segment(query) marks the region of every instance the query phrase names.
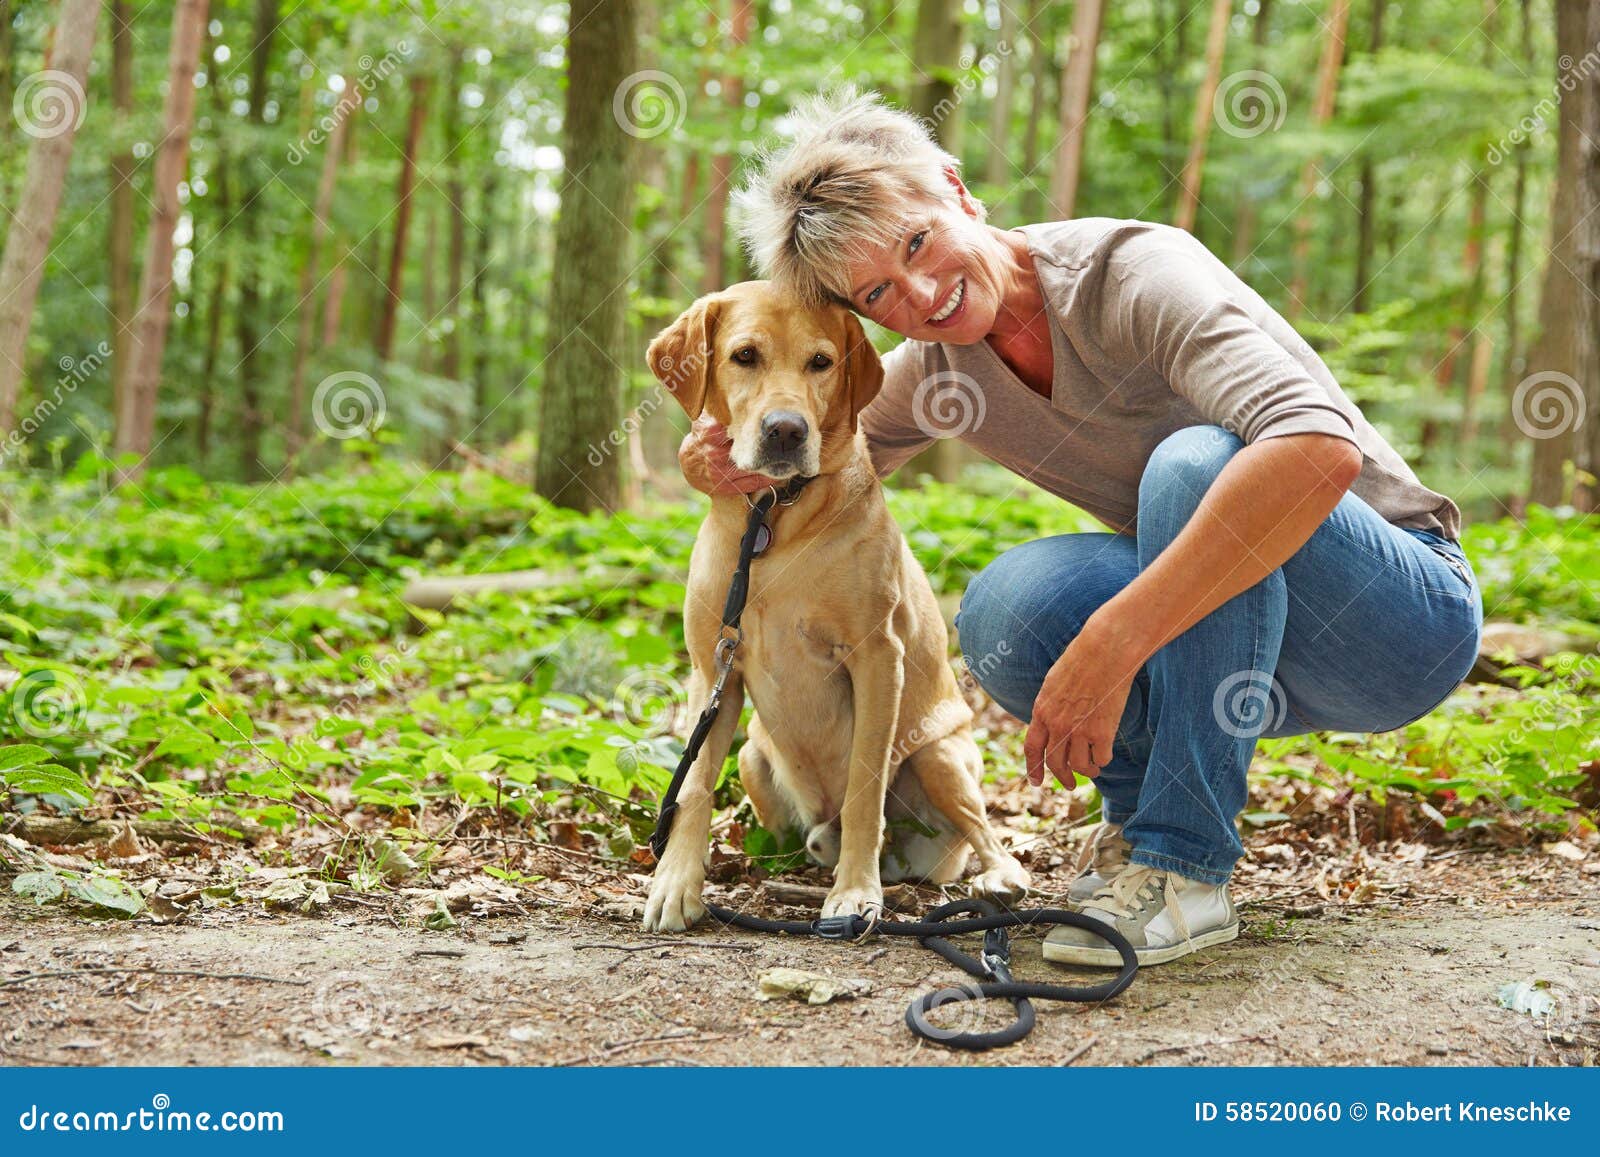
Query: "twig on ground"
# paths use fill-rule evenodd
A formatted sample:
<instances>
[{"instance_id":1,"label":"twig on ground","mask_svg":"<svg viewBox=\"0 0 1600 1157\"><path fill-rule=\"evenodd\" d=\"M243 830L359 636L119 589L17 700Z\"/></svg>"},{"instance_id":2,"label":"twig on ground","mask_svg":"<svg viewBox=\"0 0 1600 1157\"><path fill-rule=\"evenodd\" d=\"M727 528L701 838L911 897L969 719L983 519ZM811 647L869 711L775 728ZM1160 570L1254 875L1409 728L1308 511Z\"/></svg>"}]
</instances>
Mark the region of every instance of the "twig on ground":
<instances>
[{"instance_id":1,"label":"twig on ground","mask_svg":"<svg viewBox=\"0 0 1600 1157\"><path fill-rule=\"evenodd\" d=\"M1060 1062L1058 1067L1069 1067L1094 1047L1099 1041L1098 1035L1092 1034L1073 1051Z\"/></svg>"},{"instance_id":2,"label":"twig on ground","mask_svg":"<svg viewBox=\"0 0 1600 1157\"><path fill-rule=\"evenodd\" d=\"M290 979L250 973L220 973L196 970L168 969L149 967L96 967L90 968L38 972L0 980L0 988L46 978L87 977L114 974L145 974L231 980L247 980L298 986L308 986L311 981Z\"/></svg>"}]
</instances>

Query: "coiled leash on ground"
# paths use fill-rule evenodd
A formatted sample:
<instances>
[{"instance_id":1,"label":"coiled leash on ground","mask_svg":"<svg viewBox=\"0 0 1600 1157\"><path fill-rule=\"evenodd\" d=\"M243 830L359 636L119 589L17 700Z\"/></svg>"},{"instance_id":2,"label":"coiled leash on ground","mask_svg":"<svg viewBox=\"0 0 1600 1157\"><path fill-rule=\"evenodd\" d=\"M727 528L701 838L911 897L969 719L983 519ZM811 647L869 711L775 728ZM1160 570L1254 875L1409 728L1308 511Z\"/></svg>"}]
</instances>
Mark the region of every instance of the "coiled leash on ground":
<instances>
[{"instance_id":1,"label":"coiled leash on ground","mask_svg":"<svg viewBox=\"0 0 1600 1157\"><path fill-rule=\"evenodd\" d=\"M1135 950L1125 937L1105 923L1077 913L1055 909L1006 910L989 900L975 898L940 904L919 921L875 920L856 914L820 918L810 921L765 919L707 903L708 914L723 925L755 931L853 941L873 934L913 938L978 981L922 993L906 1008L907 1027L920 1038L949 1047L977 1051L1013 1044L1027 1037L1037 1021L1032 999L1095 1003L1112 998L1128 987L1139 969ZM650 843L658 862L665 853L682 785L718 714L722 692L742 636L740 622L749 594L750 569L754 558L770 546L773 534L765 519L774 504L790 505L812 479L796 477L781 490L773 487L753 501L722 616L723 634L716 648L716 679L664 796ZM1115 977L1092 986L1018 982L1010 973L1010 927L1073 926L1092 933L1116 949L1123 965ZM954 1004L986 999L1010 999L1017 1016L1009 1026L989 1032L953 1032L936 1026L927 1018L934 1010ZM948 937L982 931L985 935L981 955L974 957L960 950Z\"/></svg>"}]
</instances>

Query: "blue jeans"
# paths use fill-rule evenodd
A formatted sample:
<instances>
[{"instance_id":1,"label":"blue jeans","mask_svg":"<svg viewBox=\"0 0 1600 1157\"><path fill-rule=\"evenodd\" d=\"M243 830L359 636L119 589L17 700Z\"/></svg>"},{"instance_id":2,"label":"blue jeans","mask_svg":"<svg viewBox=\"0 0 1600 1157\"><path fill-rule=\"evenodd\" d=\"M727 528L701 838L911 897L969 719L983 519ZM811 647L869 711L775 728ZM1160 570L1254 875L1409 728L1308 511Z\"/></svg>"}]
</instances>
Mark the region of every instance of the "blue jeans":
<instances>
[{"instance_id":1,"label":"blue jeans","mask_svg":"<svg viewBox=\"0 0 1600 1157\"><path fill-rule=\"evenodd\" d=\"M1483 614L1477 582L1458 544L1431 533L1394 527L1355 494L1348 494L1288 562L1205 617L1155 654L1135 677L1110 760L1097 779L1106 820L1122 824L1134 861L1214 885L1225 882L1243 851L1234 822L1247 797L1247 771L1258 739L1325 730L1375 732L1398 728L1430 712L1462 681L1476 658ZM1106 533L1069 534L1028 542L1001 554L967 588L956 623L966 663L990 696L1026 722L1045 675L1093 613L1126 585L1176 538L1221 470L1244 444L1217 426L1180 429L1156 447L1141 478L1136 537Z\"/></svg>"}]
</instances>

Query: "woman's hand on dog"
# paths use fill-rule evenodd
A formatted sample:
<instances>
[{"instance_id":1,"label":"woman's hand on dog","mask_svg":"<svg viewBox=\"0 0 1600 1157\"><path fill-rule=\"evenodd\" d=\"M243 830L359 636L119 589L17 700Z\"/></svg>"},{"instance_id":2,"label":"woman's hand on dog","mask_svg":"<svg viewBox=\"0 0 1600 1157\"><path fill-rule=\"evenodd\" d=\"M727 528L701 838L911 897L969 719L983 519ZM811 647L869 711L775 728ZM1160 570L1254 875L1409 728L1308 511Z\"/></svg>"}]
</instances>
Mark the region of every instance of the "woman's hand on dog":
<instances>
[{"instance_id":1,"label":"woman's hand on dog","mask_svg":"<svg viewBox=\"0 0 1600 1157\"><path fill-rule=\"evenodd\" d=\"M762 474L742 471L733 462L731 456L732 440L724 427L708 414L695 419L680 447L679 464L686 481L697 490L712 495L749 494L780 483Z\"/></svg>"}]
</instances>

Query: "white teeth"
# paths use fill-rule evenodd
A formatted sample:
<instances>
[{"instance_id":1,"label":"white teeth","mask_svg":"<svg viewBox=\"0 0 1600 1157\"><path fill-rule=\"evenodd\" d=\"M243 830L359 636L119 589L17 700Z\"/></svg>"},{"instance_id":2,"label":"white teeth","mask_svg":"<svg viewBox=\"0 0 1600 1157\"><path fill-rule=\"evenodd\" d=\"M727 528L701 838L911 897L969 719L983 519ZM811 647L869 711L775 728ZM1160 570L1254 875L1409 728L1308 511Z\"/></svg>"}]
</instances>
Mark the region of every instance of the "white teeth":
<instances>
[{"instance_id":1,"label":"white teeth","mask_svg":"<svg viewBox=\"0 0 1600 1157\"><path fill-rule=\"evenodd\" d=\"M964 280L958 282L942 309L929 319L934 322L942 321L948 318L960 305L964 295Z\"/></svg>"}]
</instances>

